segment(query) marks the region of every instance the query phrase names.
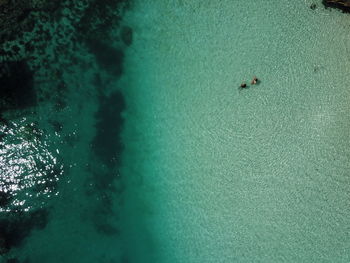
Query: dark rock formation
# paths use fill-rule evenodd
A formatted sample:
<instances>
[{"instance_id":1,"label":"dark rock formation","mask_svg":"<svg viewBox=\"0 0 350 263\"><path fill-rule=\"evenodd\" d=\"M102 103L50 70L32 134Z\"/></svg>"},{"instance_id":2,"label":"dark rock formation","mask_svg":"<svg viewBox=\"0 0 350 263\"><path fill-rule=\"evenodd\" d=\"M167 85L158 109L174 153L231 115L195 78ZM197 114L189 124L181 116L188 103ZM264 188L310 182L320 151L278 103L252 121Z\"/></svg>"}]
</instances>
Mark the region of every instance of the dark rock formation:
<instances>
[{"instance_id":1,"label":"dark rock formation","mask_svg":"<svg viewBox=\"0 0 350 263\"><path fill-rule=\"evenodd\" d=\"M30 19L30 15L32 11L52 9L56 7L60 1L58 0L20 0L16 1L6 0L0 0L0 43L10 40L16 37L16 35L26 31L30 31L33 29L34 21Z\"/></svg>"},{"instance_id":2,"label":"dark rock formation","mask_svg":"<svg viewBox=\"0 0 350 263\"><path fill-rule=\"evenodd\" d=\"M48 221L48 211L44 209L39 209L32 212L15 212L9 215L4 218L0 218L0 255L8 252L11 248L20 246L24 240L30 233L34 229L44 229Z\"/></svg>"},{"instance_id":3,"label":"dark rock formation","mask_svg":"<svg viewBox=\"0 0 350 263\"><path fill-rule=\"evenodd\" d=\"M66 103L67 85L62 78L62 74L72 74L68 69L72 64L76 65L85 62L73 54L82 47L95 56L99 69L106 72L114 78L120 77L123 72L124 49L131 45L133 41L133 28L121 24L123 12L128 5L129 0L97 0L75 1L45 0L0 0L0 44L7 44L0 47L0 112L15 109L25 109L46 100L54 101L56 110L64 109ZM97 201L92 205L92 221L98 232L107 235L118 235L117 213L114 212L115 196L121 196L123 189L123 183L118 180L123 146L120 136L124 120L123 115L126 106L122 92L111 93L99 91L100 106L96 114L96 134L91 143L93 153L99 160L101 165L92 168L92 184L88 181L91 192L87 197ZM45 227L49 219L50 208L46 203L41 207L34 205L29 212L24 212L19 208L14 210L11 205L15 198L22 197L11 192L0 191L0 208L11 208L9 213L0 213L0 255L5 254L15 247L21 247L31 232ZM32 192L36 198L32 203L36 204L43 199L36 195L58 188L56 179L62 174L62 168L51 167L48 172L37 160L33 174L45 174L43 178L44 183L32 185L28 191ZM60 21L61 11L60 5L71 12L71 16L66 17L74 28L66 28ZM56 132L61 132L63 125L55 119L49 122ZM52 32L46 25L52 23L58 26ZM30 40L21 33L31 31ZM53 56L47 56L47 45L52 51ZM77 137L70 137L73 146ZM97 89L105 90L102 83ZM46 89L45 83L49 83L50 89ZM10 259L9 262L16 262L18 259ZM85 2L80 7L78 2ZM103 81L97 79L97 84ZM55 36L56 41L51 41Z\"/></svg>"},{"instance_id":4,"label":"dark rock formation","mask_svg":"<svg viewBox=\"0 0 350 263\"><path fill-rule=\"evenodd\" d=\"M100 39L105 41L109 41L109 33L112 28L119 25L119 24L122 19L122 14L125 7L127 8L128 0L104 0L102 5L101 0L90 0L88 6L84 12L84 14L79 21L76 26L78 38L82 40L96 39Z\"/></svg>"},{"instance_id":5,"label":"dark rock formation","mask_svg":"<svg viewBox=\"0 0 350 263\"><path fill-rule=\"evenodd\" d=\"M343 12L350 13L350 0L323 0L323 3L325 7L328 7L337 8L343 11Z\"/></svg>"},{"instance_id":6,"label":"dark rock formation","mask_svg":"<svg viewBox=\"0 0 350 263\"><path fill-rule=\"evenodd\" d=\"M127 26L123 26L121 29L120 34L122 36L120 36L122 40L125 45L130 46L132 44L133 38L133 31L131 27Z\"/></svg>"},{"instance_id":7,"label":"dark rock formation","mask_svg":"<svg viewBox=\"0 0 350 263\"><path fill-rule=\"evenodd\" d=\"M96 114L96 135L91 143L92 149L103 165L95 166L90 167L90 171L93 175L92 179L93 187L89 186L86 193L89 197L93 196L96 203L97 204L93 210L91 218L97 232L106 235L115 235L119 233L118 228L115 223L117 220L118 215L114 213L113 204L118 201L115 199L120 196L124 189L123 183L118 175L118 171L121 161L121 157L124 147L120 135L124 123L123 112L126 106L124 97L120 91L117 91L108 96L100 94L100 107Z\"/></svg>"},{"instance_id":8,"label":"dark rock formation","mask_svg":"<svg viewBox=\"0 0 350 263\"><path fill-rule=\"evenodd\" d=\"M317 7L318 6L314 3L310 5L310 9L315 10Z\"/></svg>"},{"instance_id":9,"label":"dark rock formation","mask_svg":"<svg viewBox=\"0 0 350 263\"><path fill-rule=\"evenodd\" d=\"M106 166L112 166L120 164L120 156L123 149L123 145L120 138L120 135L124 121L122 114L126 107L124 97L119 91L112 94L108 97L101 95L100 98L100 107L96 115L97 120L96 127L97 132L92 142L92 148L96 154Z\"/></svg>"},{"instance_id":10,"label":"dark rock formation","mask_svg":"<svg viewBox=\"0 0 350 263\"><path fill-rule=\"evenodd\" d=\"M32 73L28 67L26 61L22 60L23 61L10 62L2 64L2 68L0 74L0 114L2 110L13 109L19 109L36 105L36 97L33 86L33 77Z\"/></svg>"},{"instance_id":11,"label":"dark rock formation","mask_svg":"<svg viewBox=\"0 0 350 263\"><path fill-rule=\"evenodd\" d=\"M100 67L104 69L111 74L115 76L120 76L122 73L122 67L124 58L124 54L121 50L108 45L100 40L95 39L93 40L87 41L87 47L88 45L90 51L95 55L96 60Z\"/></svg>"},{"instance_id":12,"label":"dark rock formation","mask_svg":"<svg viewBox=\"0 0 350 263\"><path fill-rule=\"evenodd\" d=\"M0 207L5 207L9 205L12 199L12 197L11 193L2 191L0 191Z\"/></svg>"}]
</instances>

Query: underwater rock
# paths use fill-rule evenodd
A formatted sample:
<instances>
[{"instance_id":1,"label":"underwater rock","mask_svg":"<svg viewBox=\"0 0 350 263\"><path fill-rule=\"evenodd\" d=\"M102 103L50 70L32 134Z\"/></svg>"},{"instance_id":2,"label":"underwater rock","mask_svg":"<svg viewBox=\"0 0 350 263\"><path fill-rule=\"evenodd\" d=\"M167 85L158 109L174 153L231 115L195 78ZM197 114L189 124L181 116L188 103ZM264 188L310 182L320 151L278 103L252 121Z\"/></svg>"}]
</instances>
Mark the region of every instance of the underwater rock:
<instances>
[{"instance_id":1,"label":"underwater rock","mask_svg":"<svg viewBox=\"0 0 350 263\"><path fill-rule=\"evenodd\" d=\"M29 18L32 11L44 10L52 10L55 8L57 8L60 2L59 0L19 0L15 1L5 0L0 0L0 43L4 43L8 40L15 38L19 33L33 30L33 24L34 20Z\"/></svg>"},{"instance_id":2,"label":"underwater rock","mask_svg":"<svg viewBox=\"0 0 350 263\"><path fill-rule=\"evenodd\" d=\"M12 199L12 195L8 192L0 191L0 207L5 207L9 205Z\"/></svg>"},{"instance_id":3,"label":"underwater rock","mask_svg":"<svg viewBox=\"0 0 350 263\"><path fill-rule=\"evenodd\" d=\"M42 10L53 11L57 9L62 1L58 0L31 0L30 3L31 8L35 10Z\"/></svg>"},{"instance_id":4,"label":"underwater rock","mask_svg":"<svg viewBox=\"0 0 350 263\"><path fill-rule=\"evenodd\" d=\"M19 260L15 258L10 258L12 259L9 259L5 262L8 263L20 263L20 261Z\"/></svg>"},{"instance_id":5,"label":"underwater rock","mask_svg":"<svg viewBox=\"0 0 350 263\"><path fill-rule=\"evenodd\" d=\"M109 236L116 235L120 234L120 232L116 226L115 227L115 223L118 221L113 211L112 196L109 192L108 197L107 195L101 201L99 205L95 207L94 212L92 215L92 221L96 231L101 234Z\"/></svg>"},{"instance_id":6,"label":"underwater rock","mask_svg":"<svg viewBox=\"0 0 350 263\"><path fill-rule=\"evenodd\" d=\"M130 46L132 44L133 38L133 33L132 28L127 26L123 26L121 29L120 34L120 36L122 40L125 45Z\"/></svg>"},{"instance_id":7,"label":"underwater rock","mask_svg":"<svg viewBox=\"0 0 350 263\"><path fill-rule=\"evenodd\" d=\"M123 150L123 145L121 140L120 135L124 121L122 114L126 106L124 97L121 92L118 91L107 97L101 96L100 99L100 107L96 115L97 122L96 123L96 130L97 132L92 142L92 148L96 154L104 164L110 167L120 164L120 157Z\"/></svg>"},{"instance_id":8,"label":"underwater rock","mask_svg":"<svg viewBox=\"0 0 350 263\"><path fill-rule=\"evenodd\" d=\"M33 74L30 70L25 60L19 61L2 63L2 68L0 74L0 112L5 110L14 109L21 109L32 106L35 106L36 102L36 95L34 90L33 81Z\"/></svg>"},{"instance_id":9,"label":"underwater rock","mask_svg":"<svg viewBox=\"0 0 350 263\"><path fill-rule=\"evenodd\" d=\"M328 7L337 8L343 11L343 12L350 13L350 0L323 0L323 3L325 7Z\"/></svg>"},{"instance_id":10,"label":"underwater rock","mask_svg":"<svg viewBox=\"0 0 350 263\"><path fill-rule=\"evenodd\" d=\"M7 260L6 263L20 263L20 261L16 258L11 258Z\"/></svg>"},{"instance_id":11,"label":"underwater rock","mask_svg":"<svg viewBox=\"0 0 350 263\"><path fill-rule=\"evenodd\" d=\"M114 212L114 207L117 197L120 197L124 189L123 184L117 174L121 161L121 157L124 147L120 136L124 122L123 113L126 107L125 99L123 95L119 90L108 96L101 94L99 98L100 102L99 108L96 114L96 134L91 143L92 150L103 165L91 166L90 171L93 175L92 180L93 184L89 184L87 191L89 197L93 196L97 202L92 214L91 219L95 228L98 233L106 235L115 235L119 233L118 227L115 224L117 215ZM99 83L98 76L96 82Z\"/></svg>"},{"instance_id":12,"label":"underwater rock","mask_svg":"<svg viewBox=\"0 0 350 263\"><path fill-rule=\"evenodd\" d=\"M127 8L129 0L105 0L102 5L100 0L88 0L88 6L85 11L83 16L76 25L77 34L79 39L84 41L94 39L102 39L106 41L110 41L110 32L113 27L118 26L122 18L123 9Z\"/></svg>"},{"instance_id":13,"label":"underwater rock","mask_svg":"<svg viewBox=\"0 0 350 263\"><path fill-rule=\"evenodd\" d=\"M43 229L47 225L48 219L48 210L44 209L40 209L30 212L18 212L6 214L5 218L0 218L0 255L8 252L14 247L20 246L26 237L30 234L32 230L37 229Z\"/></svg>"},{"instance_id":14,"label":"underwater rock","mask_svg":"<svg viewBox=\"0 0 350 263\"><path fill-rule=\"evenodd\" d=\"M122 74L122 70L124 58L124 53L119 49L113 47L101 41L96 39L97 40L91 40L87 42L87 44L90 50L95 56L97 62L101 68L102 68L111 74L115 76L119 76Z\"/></svg>"},{"instance_id":15,"label":"underwater rock","mask_svg":"<svg viewBox=\"0 0 350 263\"><path fill-rule=\"evenodd\" d=\"M310 9L315 10L317 7L318 6L314 3L310 5Z\"/></svg>"}]
</instances>

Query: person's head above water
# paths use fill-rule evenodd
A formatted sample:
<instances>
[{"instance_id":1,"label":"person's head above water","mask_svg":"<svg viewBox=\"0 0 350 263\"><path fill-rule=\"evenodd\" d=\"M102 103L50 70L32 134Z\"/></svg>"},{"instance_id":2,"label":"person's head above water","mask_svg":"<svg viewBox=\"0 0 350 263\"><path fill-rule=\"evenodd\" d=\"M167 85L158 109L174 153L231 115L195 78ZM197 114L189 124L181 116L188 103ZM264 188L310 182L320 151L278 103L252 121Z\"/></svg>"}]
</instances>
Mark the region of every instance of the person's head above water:
<instances>
[{"instance_id":1,"label":"person's head above water","mask_svg":"<svg viewBox=\"0 0 350 263\"><path fill-rule=\"evenodd\" d=\"M259 81L257 77L255 76L254 76L252 81L251 82L252 85L257 84L258 80Z\"/></svg>"}]
</instances>

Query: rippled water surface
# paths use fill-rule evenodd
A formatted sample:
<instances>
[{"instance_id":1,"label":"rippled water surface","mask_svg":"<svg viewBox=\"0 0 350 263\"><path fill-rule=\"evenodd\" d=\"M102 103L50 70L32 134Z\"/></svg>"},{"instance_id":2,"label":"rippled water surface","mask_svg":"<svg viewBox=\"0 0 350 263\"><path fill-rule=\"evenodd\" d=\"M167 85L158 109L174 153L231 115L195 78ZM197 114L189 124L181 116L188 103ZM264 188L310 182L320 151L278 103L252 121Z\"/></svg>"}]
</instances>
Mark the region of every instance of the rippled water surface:
<instances>
[{"instance_id":1,"label":"rippled water surface","mask_svg":"<svg viewBox=\"0 0 350 263\"><path fill-rule=\"evenodd\" d=\"M61 262L107 263L240 262L349 262L349 226L350 91L347 86L349 75L350 16L333 9L325 9L320 1L302 0L262 1L102 0L78 0L44 6L25 8L11 39L0 48L0 263ZM257 85L249 84L255 75L260 79ZM249 88L239 89L241 82L246 82ZM17 1L17 11L21 8L21 1Z\"/></svg>"},{"instance_id":2,"label":"rippled water surface","mask_svg":"<svg viewBox=\"0 0 350 263\"><path fill-rule=\"evenodd\" d=\"M56 162L59 151L55 152L50 152L49 139L40 129L36 128L35 123L29 123L24 119L17 122L12 122L2 126L1 129L0 156L1 176L0 184L1 200L1 212L22 211L28 211L32 208L37 209L45 204L45 199L58 194L57 183L63 171L63 165Z\"/></svg>"}]
</instances>

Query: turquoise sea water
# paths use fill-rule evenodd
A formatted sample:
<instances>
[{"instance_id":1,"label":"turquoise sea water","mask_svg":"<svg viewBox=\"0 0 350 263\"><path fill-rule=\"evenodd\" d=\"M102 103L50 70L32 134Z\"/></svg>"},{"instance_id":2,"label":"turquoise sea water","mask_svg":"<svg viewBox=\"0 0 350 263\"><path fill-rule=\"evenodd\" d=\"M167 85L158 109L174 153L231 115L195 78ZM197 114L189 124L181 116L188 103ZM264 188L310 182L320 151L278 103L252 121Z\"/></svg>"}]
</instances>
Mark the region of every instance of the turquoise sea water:
<instances>
[{"instance_id":1,"label":"turquoise sea water","mask_svg":"<svg viewBox=\"0 0 350 263\"><path fill-rule=\"evenodd\" d=\"M24 96L33 100L20 109L6 109L1 124L0 163L1 167L0 200L0 262L120 262L124 263L143 262L349 262L349 241L350 109L349 68L348 48L350 44L350 16L336 10L324 9L319 1L315 10L309 8L315 1L232 1L162 0L106 1L102 4L92 0L72 2L64 2L55 19L39 19L43 14L34 12L50 39L37 39L38 32L24 34L22 40L38 47L33 51L23 50L19 39L13 42L21 47L20 55L34 74L26 83L33 83L34 96ZM9 66L11 72L23 72L24 65ZM261 80L256 86L249 84L254 75ZM248 89L238 89L243 81L248 83ZM1 77L0 84L13 82ZM32 62L29 55L38 58Z\"/></svg>"},{"instance_id":2,"label":"turquoise sea water","mask_svg":"<svg viewBox=\"0 0 350 263\"><path fill-rule=\"evenodd\" d=\"M126 90L128 107L126 114L125 141L128 141L125 165L142 179L139 192L149 205L148 228L152 235L156 262L349 262L348 250L350 243L348 227L349 199L349 100L348 77L349 17L336 11L326 10L320 6L314 11L309 8L311 1L137 1L130 20L135 30L135 44L128 51L129 86ZM260 84L241 91L237 88L242 81L250 81L254 75L261 79Z\"/></svg>"}]
</instances>

